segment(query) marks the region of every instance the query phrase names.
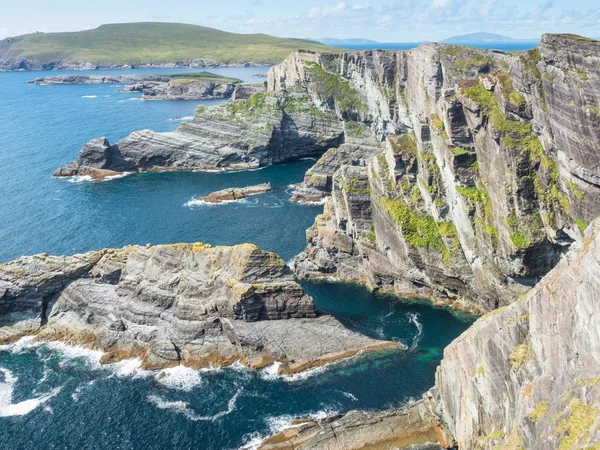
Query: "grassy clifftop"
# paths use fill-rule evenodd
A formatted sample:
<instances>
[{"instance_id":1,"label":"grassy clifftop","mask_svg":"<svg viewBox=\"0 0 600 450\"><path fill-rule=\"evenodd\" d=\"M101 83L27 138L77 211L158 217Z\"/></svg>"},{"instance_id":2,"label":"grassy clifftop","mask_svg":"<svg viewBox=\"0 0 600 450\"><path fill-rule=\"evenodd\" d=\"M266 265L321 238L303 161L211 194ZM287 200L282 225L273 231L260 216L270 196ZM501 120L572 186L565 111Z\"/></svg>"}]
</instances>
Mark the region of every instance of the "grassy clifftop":
<instances>
[{"instance_id":1,"label":"grassy clifftop","mask_svg":"<svg viewBox=\"0 0 600 450\"><path fill-rule=\"evenodd\" d=\"M331 47L308 40L275 37L262 34L240 34L230 33L211 28L186 24L145 22L141 23L113 24L104 25L92 30L73 32L29 34L0 41L0 58L24 59L42 64L46 64L58 61L73 62L86 61L97 65L181 62L200 59L225 63L260 62L277 62L283 60L288 54L297 49L303 49L319 51L331 51Z\"/></svg>"}]
</instances>

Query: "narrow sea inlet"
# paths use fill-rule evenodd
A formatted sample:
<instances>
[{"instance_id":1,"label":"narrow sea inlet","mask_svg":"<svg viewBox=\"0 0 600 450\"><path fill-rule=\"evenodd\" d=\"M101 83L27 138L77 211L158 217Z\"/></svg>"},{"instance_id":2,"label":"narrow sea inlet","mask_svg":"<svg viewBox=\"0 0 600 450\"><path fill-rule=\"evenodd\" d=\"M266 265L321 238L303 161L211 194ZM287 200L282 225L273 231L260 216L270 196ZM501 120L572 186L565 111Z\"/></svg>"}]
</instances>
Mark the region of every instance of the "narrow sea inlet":
<instances>
[{"instance_id":1,"label":"narrow sea inlet","mask_svg":"<svg viewBox=\"0 0 600 450\"><path fill-rule=\"evenodd\" d=\"M444 347L469 326L473 319L421 302L374 294L359 286L329 282L301 283L320 310L338 318L345 326L375 338L404 342L409 350L364 355L291 377L277 377L274 365L257 373L240 367L199 371L180 367L163 371L143 371L135 359L107 366L99 364L100 353L58 344L41 344L28 340L0 348L0 442L11 442L13 449L54 448L152 449L159 448L233 449L249 445L289 424L292 419L345 412L354 409L379 409L399 405L418 397L431 386ZM290 185L300 182L313 161L308 159L253 171L210 173L147 173L102 182L51 178L54 169L73 159L89 138L105 135L113 142L140 128L169 132L192 115L199 102L148 102L136 100L136 94L117 93L119 86L32 86L25 81L47 73L0 73L0 135L4 137L0 158L0 224L0 262L35 253L68 254L106 247L200 241L220 246L248 242L276 252L288 261L305 247L305 232L323 206L290 203ZM246 186L269 182L274 190L236 202L214 205L198 204L192 200L222 188ZM250 81L260 68L213 70Z\"/></svg>"}]
</instances>

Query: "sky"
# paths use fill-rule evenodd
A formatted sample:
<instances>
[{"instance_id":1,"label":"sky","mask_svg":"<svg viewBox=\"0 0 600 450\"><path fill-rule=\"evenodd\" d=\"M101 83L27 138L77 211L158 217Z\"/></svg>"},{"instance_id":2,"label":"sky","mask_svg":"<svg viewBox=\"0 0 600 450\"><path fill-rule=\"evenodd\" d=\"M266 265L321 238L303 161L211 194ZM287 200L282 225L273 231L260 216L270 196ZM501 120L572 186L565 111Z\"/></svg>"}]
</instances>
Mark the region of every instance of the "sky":
<instances>
[{"instance_id":1,"label":"sky","mask_svg":"<svg viewBox=\"0 0 600 450\"><path fill-rule=\"evenodd\" d=\"M52 0L0 0L0 38L34 32L75 31L94 28L104 23L155 21L192 23L240 33L264 33L284 37L315 38L363 38L386 42L416 42L425 40L438 41L455 35L481 31L502 34L517 38L538 38L545 32L574 33L596 38L600 37L600 2L596 0L398 0L323 1L309 0L218 0Z\"/></svg>"}]
</instances>

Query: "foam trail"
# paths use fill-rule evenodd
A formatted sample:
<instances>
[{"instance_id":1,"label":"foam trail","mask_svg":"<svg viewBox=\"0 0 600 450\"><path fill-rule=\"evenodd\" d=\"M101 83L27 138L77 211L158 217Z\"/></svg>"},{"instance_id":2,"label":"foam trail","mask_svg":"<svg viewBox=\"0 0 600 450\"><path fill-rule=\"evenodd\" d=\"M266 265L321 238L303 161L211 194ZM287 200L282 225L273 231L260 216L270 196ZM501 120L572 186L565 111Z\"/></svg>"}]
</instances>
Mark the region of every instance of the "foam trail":
<instances>
[{"instance_id":1,"label":"foam trail","mask_svg":"<svg viewBox=\"0 0 600 450\"><path fill-rule=\"evenodd\" d=\"M407 317L409 318L409 322L411 322L416 326L417 330L417 334L413 337L413 341L409 351L412 351L416 349L421 338L422 338L423 332L423 325L418 321L419 315L418 313L406 313Z\"/></svg>"},{"instance_id":2,"label":"foam trail","mask_svg":"<svg viewBox=\"0 0 600 450\"><path fill-rule=\"evenodd\" d=\"M358 401L357 397L352 394L353 393L346 392L342 392L343 395L348 398L354 401Z\"/></svg>"},{"instance_id":3,"label":"foam trail","mask_svg":"<svg viewBox=\"0 0 600 450\"><path fill-rule=\"evenodd\" d=\"M80 98L89 99L97 98L97 95L84 95L86 96L83 96Z\"/></svg>"},{"instance_id":4,"label":"foam trail","mask_svg":"<svg viewBox=\"0 0 600 450\"><path fill-rule=\"evenodd\" d=\"M202 416L197 414L194 410L189 407L187 402L181 401L167 401L155 395L149 395L146 399L160 409L171 410L176 413L182 414L192 421L216 421L234 411L236 406L237 399L243 389L239 389L229 401L227 409L211 416Z\"/></svg>"},{"instance_id":5,"label":"foam trail","mask_svg":"<svg viewBox=\"0 0 600 450\"><path fill-rule=\"evenodd\" d=\"M204 201L193 198L183 205L187 207L208 206L210 207L234 203L248 203L248 199L244 198L232 200L226 200L216 203L206 202Z\"/></svg>"},{"instance_id":6,"label":"foam trail","mask_svg":"<svg viewBox=\"0 0 600 450\"><path fill-rule=\"evenodd\" d=\"M186 117L176 118L170 118L169 121L190 121L195 117L191 116L184 116Z\"/></svg>"},{"instance_id":7,"label":"foam trail","mask_svg":"<svg viewBox=\"0 0 600 450\"><path fill-rule=\"evenodd\" d=\"M95 179L88 175L84 175L74 176L68 177L67 181L72 183L91 182L104 182L126 177L132 174L132 172L123 172L113 175L107 176L102 179Z\"/></svg>"},{"instance_id":8,"label":"foam trail","mask_svg":"<svg viewBox=\"0 0 600 450\"><path fill-rule=\"evenodd\" d=\"M22 416L29 413L48 400L56 395L60 391L60 387L55 389L49 393L37 398L30 399L14 404L12 403L12 399L14 391L14 386L17 381L17 377L14 376L10 370L0 367L0 372L2 372L4 376L4 382L0 382L0 417Z\"/></svg>"}]
</instances>

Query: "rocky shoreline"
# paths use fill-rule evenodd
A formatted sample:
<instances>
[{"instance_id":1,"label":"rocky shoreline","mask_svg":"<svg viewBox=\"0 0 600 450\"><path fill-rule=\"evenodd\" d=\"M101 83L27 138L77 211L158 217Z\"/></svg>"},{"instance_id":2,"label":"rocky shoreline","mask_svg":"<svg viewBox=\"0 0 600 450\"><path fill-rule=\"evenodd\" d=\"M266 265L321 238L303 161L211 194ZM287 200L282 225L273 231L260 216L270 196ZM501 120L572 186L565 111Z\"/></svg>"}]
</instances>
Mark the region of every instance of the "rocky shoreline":
<instances>
[{"instance_id":1,"label":"rocky shoreline","mask_svg":"<svg viewBox=\"0 0 600 450\"><path fill-rule=\"evenodd\" d=\"M133 65L121 64L98 65L87 62L67 62L69 63L58 62L46 64L41 64L28 61L13 61L0 64L0 72L46 71L48 70L57 71L79 71L102 70L120 70L143 69L162 69L179 68L202 69L229 68L256 67L258 68L269 67L274 63L267 62L261 63L248 62L242 63L226 63L213 61L197 60L195 61L152 64L137 64Z\"/></svg>"},{"instance_id":2,"label":"rocky shoreline","mask_svg":"<svg viewBox=\"0 0 600 450\"><path fill-rule=\"evenodd\" d=\"M110 249L67 257L56 257L43 254L19 259L0 266L0 343L9 343L31 334L40 340L56 340L103 350L103 364L136 357L141 359L143 369L158 369L181 364L192 367L226 366L238 361L250 368L258 369L277 363L279 374L292 374L353 356L364 351L405 348L402 344L373 339L347 329L333 317L320 315L309 297L295 281L289 268L280 257L249 244L218 248L196 243Z\"/></svg>"},{"instance_id":3,"label":"rocky shoreline","mask_svg":"<svg viewBox=\"0 0 600 450\"><path fill-rule=\"evenodd\" d=\"M123 89L118 92L141 92L140 98L144 100L189 100L223 98L231 97L239 80L225 78L206 72L208 73L197 73L170 75L162 75L142 74L109 76L103 75L64 75L43 77L28 81L28 83L41 86L52 85L86 85L101 84L124 85Z\"/></svg>"}]
</instances>

